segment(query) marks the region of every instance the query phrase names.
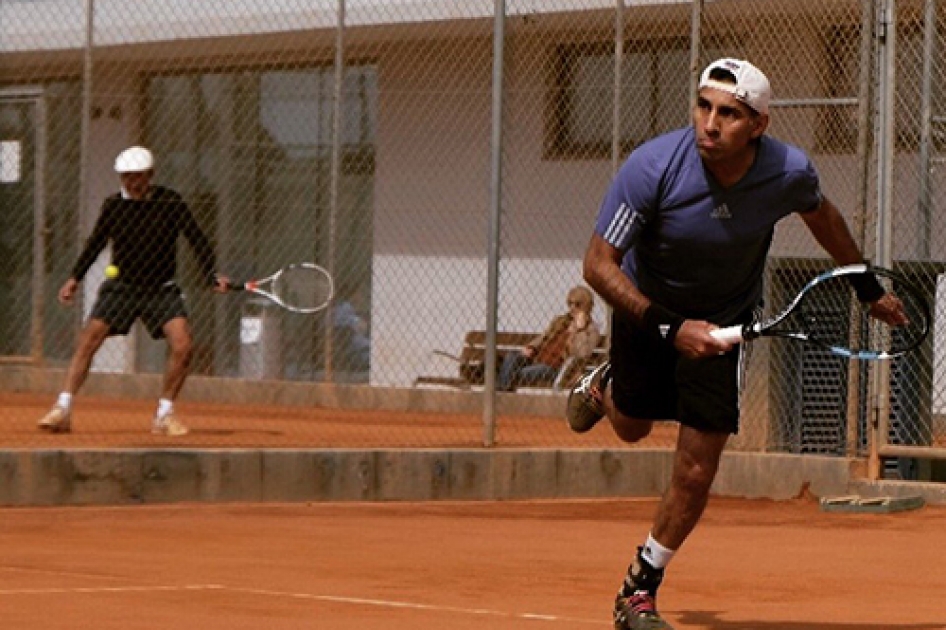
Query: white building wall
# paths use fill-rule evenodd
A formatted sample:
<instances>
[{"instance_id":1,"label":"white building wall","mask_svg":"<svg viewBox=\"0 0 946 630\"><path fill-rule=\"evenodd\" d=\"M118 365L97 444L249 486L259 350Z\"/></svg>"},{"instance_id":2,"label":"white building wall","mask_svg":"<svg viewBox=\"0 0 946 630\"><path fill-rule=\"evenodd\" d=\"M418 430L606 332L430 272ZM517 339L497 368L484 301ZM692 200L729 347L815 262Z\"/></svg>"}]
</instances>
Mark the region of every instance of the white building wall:
<instances>
[{"instance_id":1,"label":"white building wall","mask_svg":"<svg viewBox=\"0 0 946 630\"><path fill-rule=\"evenodd\" d=\"M408 386L416 375L445 367L431 366L432 349L458 350L465 330L484 327L486 319L486 262L488 234L491 94L491 38L461 42L463 54L436 56L418 40L388 39L383 31L359 32L356 26L386 21L393 24L452 19L480 21L486 34L494 2L348 1L347 20L362 50L379 69L378 135L376 152L372 318L372 383ZM543 100L546 90L546 56L556 39L535 37L510 49L507 77L504 213L502 243L500 326L506 330L540 330L554 314L562 311L567 288L581 282L580 261L612 168L609 160L551 160L543 158ZM320 33L327 42L336 19L334 3L324 3L300 13L292 0L276 0L224 3L220 6L176 0L140 0L132 12L118 0L96 1L98 45L180 38L197 41L195 51L214 49L212 37L284 30L296 45L301 29L329 29ZM120 117L103 116L92 122L87 233L103 198L117 186L110 164L119 150L138 139L134 76L104 71L97 73L96 93L110 95L95 104L108 113L117 105ZM41 3L0 3L0 52L69 48L78 50L83 44L81 4L76 0L55 0ZM814 156L823 176L823 189L853 217L853 157ZM821 256L820 251L797 218L781 224L772 253L787 256ZM572 2L517 2L515 11L556 11L575 6L610 8L614 4L603 0ZM915 216L911 194L899 195L895 229L912 233ZM812 43L786 38L787 58L816 60ZM773 124L774 132L812 130L810 115L798 125ZM94 270L84 288L89 307L101 273ZM124 355L132 366L131 344L125 352L102 352L101 358ZM792 82L820 76L817 71L805 76L797 67ZM95 364L97 369L123 369L113 362ZM375 36L386 45L372 49L367 41ZM250 38L235 50L255 50ZM772 116L798 118L776 108ZM605 315L598 307L597 318L604 325ZM120 49L111 49L108 56L120 56ZM69 24L50 31L49 24ZM771 74L784 78L776 67Z\"/></svg>"},{"instance_id":2,"label":"white building wall","mask_svg":"<svg viewBox=\"0 0 946 630\"><path fill-rule=\"evenodd\" d=\"M418 374L456 373L456 366L433 357L434 348L458 353L465 331L486 328L491 92L490 66L480 62L489 55L490 40L458 44L465 54L452 56L426 56L409 44L393 47L379 61L380 93L375 194L375 250L372 305L372 383L394 386L409 385ZM544 74L527 71L544 49L519 50L508 73L510 93L507 103L511 123L505 135L503 236L529 234L502 243L499 324L502 330L542 331L552 316L564 312L567 289L581 282L581 258L592 230L598 204L611 175L608 161L552 160L543 159L543 116L535 115L544 86ZM606 324L602 309L596 312L599 323ZM429 98L432 87L437 86L437 99ZM452 92L449 86L465 86Z\"/></svg>"}]
</instances>

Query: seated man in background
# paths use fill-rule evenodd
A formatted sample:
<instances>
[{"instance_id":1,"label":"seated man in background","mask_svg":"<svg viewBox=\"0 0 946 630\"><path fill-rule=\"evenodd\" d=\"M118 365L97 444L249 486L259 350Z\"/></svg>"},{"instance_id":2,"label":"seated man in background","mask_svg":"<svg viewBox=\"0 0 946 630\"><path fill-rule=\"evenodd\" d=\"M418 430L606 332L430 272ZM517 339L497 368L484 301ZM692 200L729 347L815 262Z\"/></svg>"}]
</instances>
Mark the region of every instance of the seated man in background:
<instances>
[{"instance_id":1,"label":"seated man in background","mask_svg":"<svg viewBox=\"0 0 946 630\"><path fill-rule=\"evenodd\" d=\"M567 293L567 313L555 317L544 332L533 340L521 351L508 353L503 360L496 388L500 391L514 391L517 384L547 382L552 383L567 360L573 359L581 364L590 358L600 339L600 330L591 317L594 303L592 291L582 286L576 286ZM580 369L574 373L580 374Z\"/></svg>"},{"instance_id":2,"label":"seated man in background","mask_svg":"<svg viewBox=\"0 0 946 630\"><path fill-rule=\"evenodd\" d=\"M370 366L370 348L371 342L368 321L363 317L350 300L343 300L336 303L334 307L333 320L337 343L336 350L338 357L336 362L339 369L354 372L366 372Z\"/></svg>"}]
</instances>

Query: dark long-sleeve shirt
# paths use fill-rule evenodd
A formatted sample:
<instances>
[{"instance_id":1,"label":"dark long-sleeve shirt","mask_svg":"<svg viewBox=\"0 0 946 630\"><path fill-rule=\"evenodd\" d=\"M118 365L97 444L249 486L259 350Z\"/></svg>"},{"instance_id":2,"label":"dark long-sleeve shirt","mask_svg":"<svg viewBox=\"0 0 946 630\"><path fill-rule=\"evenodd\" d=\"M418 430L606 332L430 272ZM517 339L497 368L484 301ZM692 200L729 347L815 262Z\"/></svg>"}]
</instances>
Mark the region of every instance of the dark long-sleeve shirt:
<instances>
[{"instance_id":1,"label":"dark long-sleeve shirt","mask_svg":"<svg viewBox=\"0 0 946 630\"><path fill-rule=\"evenodd\" d=\"M98 256L110 240L112 244L112 264L118 267L120 281L141 286L157 286L174 279L176 275L176 244L179 236L183 235L192 248L208 284L213 281L216 264L213 248L181 196L168 188L153 186L144 200L125 199L118 192L104 200L100 215L72 271L72 277L81 281Z\"/></svg>"}]
</instances>

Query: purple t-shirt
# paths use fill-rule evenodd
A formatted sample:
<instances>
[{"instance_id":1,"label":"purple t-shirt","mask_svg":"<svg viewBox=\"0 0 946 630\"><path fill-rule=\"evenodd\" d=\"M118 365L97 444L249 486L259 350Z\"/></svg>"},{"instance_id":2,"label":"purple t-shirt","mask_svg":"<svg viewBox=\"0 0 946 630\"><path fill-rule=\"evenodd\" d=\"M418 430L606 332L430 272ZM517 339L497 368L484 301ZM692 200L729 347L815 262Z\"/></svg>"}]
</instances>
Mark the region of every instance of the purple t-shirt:
<instances>
[{"instance_id":1,"label":"purple t-shirt","mask_svg":"<svg viewBox=\"0 0 946 630\"><path fill-rule=\"evenodd\" d=\"M690 127L659 136L635 149L621 168L601 204L595 232L624 253L622 268L642 292L653 301L688 318L702 319L726 326L761 302L764 266L777 221L792 213L817 209L822 199L817 172L803 150L763 135L754 164L739 182L727 189L720 187L704 167L696 146L694 130Z\"/></svg>"}]
</instances>

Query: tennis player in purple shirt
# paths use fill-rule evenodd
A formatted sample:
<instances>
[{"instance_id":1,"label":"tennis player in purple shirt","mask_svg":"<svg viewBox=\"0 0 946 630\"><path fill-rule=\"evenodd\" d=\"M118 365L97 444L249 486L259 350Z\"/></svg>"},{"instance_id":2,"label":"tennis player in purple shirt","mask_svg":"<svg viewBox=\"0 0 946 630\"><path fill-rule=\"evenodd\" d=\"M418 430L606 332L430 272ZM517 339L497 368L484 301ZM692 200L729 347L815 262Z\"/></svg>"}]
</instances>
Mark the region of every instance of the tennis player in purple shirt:
<instances>
[{"instance_id":1,"label":"tennis player in purple shirt","mask_svg":"<svg viewBox=\"0 0 946 630\"><path fill-rule=\"evenodd\" d=\"M603 201L584 261L584 278L613 308L610 361L583 379L570 393L567 410L568 425L576 432L586 432L606 415L619 438L634 443L649 435L654 421L675 419L680 425L672 476L651 529L630 566L617 595L613 613L616 630L670 628L657 611L656 596L665 568L702 516L727 438L738 431L740 389L743 363L743 348L719 341L710 334L716 328L750 321L762 298L764 265L778 220L797 212L822 248L840 265L864 261L840 211L821 192L817 172L804 151L764 135L769 124L770 82L758 68L743 60L719 59L702 72L692 126L652 139L634 151L616 176ZM906 321L901 304L869 274L856 289L875 317L893 323Z\"/></svg>"}]
</instances>

